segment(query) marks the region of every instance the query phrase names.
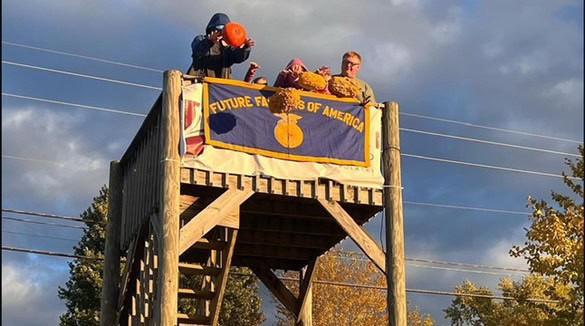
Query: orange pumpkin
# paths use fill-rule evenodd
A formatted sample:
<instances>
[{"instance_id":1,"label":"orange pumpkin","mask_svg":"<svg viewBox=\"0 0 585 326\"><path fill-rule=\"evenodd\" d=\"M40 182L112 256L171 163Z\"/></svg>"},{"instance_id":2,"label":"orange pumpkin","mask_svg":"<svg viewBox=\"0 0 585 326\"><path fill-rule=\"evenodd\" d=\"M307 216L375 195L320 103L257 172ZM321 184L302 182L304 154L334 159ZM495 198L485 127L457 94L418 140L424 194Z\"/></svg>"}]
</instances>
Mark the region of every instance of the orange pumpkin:
<instances>
[{"instance_id":1,"label":"orange pumpkin","mask_svg":"<svg viewBox=\"0 0 585 326\"><path fill-rule=\"evenodd\" d=\"M228 45L235 47L240 47L246 41L247 37L246 29L241 24L234 22L229 22L225 27L223 33L223 38Z\"/></svg>"}]
</instances>

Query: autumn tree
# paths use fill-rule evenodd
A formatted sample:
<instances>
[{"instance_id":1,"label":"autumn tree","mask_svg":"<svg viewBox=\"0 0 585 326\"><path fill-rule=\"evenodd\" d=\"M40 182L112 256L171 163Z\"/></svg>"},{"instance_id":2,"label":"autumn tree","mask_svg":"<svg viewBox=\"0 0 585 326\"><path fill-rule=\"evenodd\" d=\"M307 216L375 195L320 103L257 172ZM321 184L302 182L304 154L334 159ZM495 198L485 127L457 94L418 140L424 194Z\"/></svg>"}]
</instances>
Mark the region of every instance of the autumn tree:
<instances>
[{"instance_id":1,"label":"autumn tree","mask_svg":"<svg viewBox=\"0 0 585 326\"><path fill-rule=\"evenodd\" d=\"M314 325L387 325L387 312L386 278L371 261L359 254L350 252L334 251L319 258L313 279L313 297L313 304L312 308ZM421 314L417 309L408 312L409 326L431 326L435 324L429 316ZM282 304L277 303L277 326L295 326L293 317ZM298 296L298 281L285 281L293 277L298 278L298 273L288 273L283 276L285 284ZM348 286L352 284L366 285L363 287Z\"/></svg>"},{"instance_id":2,"label":"autumn tree","mask_svg":"<svg viewBox=\"0 0 585 326\"><path fill-rule=\"evenodd\" d=\"M530 217L531 225L526 231L527 241L521 246L513 246L509 255L526 259L531 274L516 282L506 279L501 279L498 288L504 296L516 299L499 302L489 298L457 297L445 311L454 325L583 325L584 311L584 210L583 203L584 151L583 146L579 146L580 157L573 161L566 158L566 163L572 172L570 176L563 172L564 182L573 193L572 197L553 191L551 195L554 205L529 197L528 207L533 211ZM489 289L467 282L455 288L458 293L494 295Z\"/></svg>"},{"instance_id":3,"label":"autumn tree","mask_svg":"<svg viewBox=\"0 0 585 326\"><path fill-rule=\"evenodd\" d=\"M99 324L101 293L103 282L102 278L104 266L105 235L108 207L108 187L103 186L91 205L81 216L87 227L84 232L79 242L74 248L74 254L79 257L69 263L69 279L64 287L59 287L58 297L65 301L66 311L60 318L60 325L91 326ZM260 325L265 317L261 311L261 299L259 293L259 283L249 270L233 267L229 276L220 317L221 324L239 326ZM188 310L192 308L188 304L182 307Z\"/></svg>"}]
</instances>

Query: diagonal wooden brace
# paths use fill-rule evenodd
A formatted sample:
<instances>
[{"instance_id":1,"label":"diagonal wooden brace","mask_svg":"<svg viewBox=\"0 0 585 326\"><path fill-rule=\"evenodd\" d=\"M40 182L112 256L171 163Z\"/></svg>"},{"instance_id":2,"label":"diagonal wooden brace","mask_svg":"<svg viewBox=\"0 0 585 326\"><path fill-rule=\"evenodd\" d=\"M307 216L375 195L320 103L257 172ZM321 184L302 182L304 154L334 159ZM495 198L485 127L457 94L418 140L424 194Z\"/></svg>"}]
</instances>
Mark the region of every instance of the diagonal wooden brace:
<instances>
[{"instance_id":1,"label":"diagonal wooden brace","mask_svg":"<svg viewBox=\"0 0 585 326\"><path fill-rule=\"evenodd\" d=\"M252 190L242 190L230 188L213 202L193 218L185 225L180 229L179 244L179 256L187 250L207 233L217 225L221 225L224 220L231 220L235 219L239 220L239 211L240 205L250 197L255 192ZM236 223L227 223L232 227Z\"/></svg>"},{"instance_id":2,"label":"diagonal wooden brace","mask_svg":"<svg viewBox=\"0 0 585 326\"><path fill-rule=\"evenodd\" d=\"M340 204L334 201L329 201L325 199L317 199L319 202L329 213L358 246L374 263L385 275L386 271L386 260L384 252L381 248L362 227L358 225L355 221L343 208Z\"/></svg>"}]
</instances>

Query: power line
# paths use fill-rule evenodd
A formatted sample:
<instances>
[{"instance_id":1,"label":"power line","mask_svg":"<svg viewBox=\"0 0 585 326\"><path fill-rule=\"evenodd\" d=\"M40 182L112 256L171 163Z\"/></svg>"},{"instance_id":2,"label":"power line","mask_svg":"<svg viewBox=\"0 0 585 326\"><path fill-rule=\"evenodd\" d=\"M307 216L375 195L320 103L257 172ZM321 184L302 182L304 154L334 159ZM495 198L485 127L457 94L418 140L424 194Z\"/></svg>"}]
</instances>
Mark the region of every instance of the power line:
<instances>
[{"instance_id":1,"label":"power line","mask_svg":"<svg viewBox=\"0 0 585 326\"><path fill-rule=\"evenodd\" d=\"M8 212L18 214L26 215L43 217L71 221L87 223L92 224L90 223L99 224L105 224L99 221L94 221L84 220L84 219L65 216L57 215L42 213L30 212L18 210L1 208L3 212Z\"/></svg>"},{"instance_id":2,"label":"power line","mask_svg":"<svg viewBox=\"0 0 585 326\"><path fill-rule=\"evenodd\" d=\"M62 167L64 166L64 163L60 162L59 162L44 160L29 158L15 156L2 154L2 158L4 158L18 160L28 161L40 163L46 163L56 165Z\"/></svg>"},{"instance_id":3,"label":"power line","mask_svg":"<svg viewBox=\"0 0 585 326\"><path fill-rule=\"evenodd\" d=\"M580 157L580 155L569 153L537 148L517 145L490 141L472 138L451 135L431 132L413 129L404 128L400 128L401 132L402 131L417 133L448 138L467 141L480 143L501 146L514 148L535 151L547 153L563 155L567 156Z\"/></svg>"},{"instance_id":4,"label":"power line","mask_svg":"<svg viewBox=\"0 0 585 326\"><path fill-rule=\"evenodd\" d=\"M511 172L515 172L531 174L536 175L553 177L560 178L564 177L561 175L554 174L535 171L525 170L505 167L497 166L475 163L459 161L432 157L417 155L402 153L402 156L434 161L464 165L478 167L482 168L499 170ZM569 179L576 180L581 180L578 178L572 177L568 177Z\"/></svg>"},{"instance_id":5,"label":"power line","mask_svg":"<svg viewBox=\"0 0 585 326\"><path fill-rule=\"evenodd\" d=\"M515 272L527 273L531 272L529 270L516 268L494 266L490 265L478 264L444 261L436 260L432 260L417 258L413 258L405 257L405 261L410 262L415 262L433 264L469 267L476 268L496 270ZM355 260L359 260L367 262L372 262L365 254L356 252L344 251L333 250L329 252L336 257L341 258ZM362 258L357 258L356 256L360 257ZM420 264L419 267L423 267Z\"/></svg>"},{"instance_id":6,"label":"power line","mask_svg":"<svg viewBox=\"0 0 585 326\"><path fill-rule=\"evenodd\" d=\"M87 227L71 225L60 224L56 223L44 222L36 221L25 219L21 219L13 217L2 216L2 219L7 220L25 223L35 224L53 226L58 227L62 227L80 229L87 229Z\"/></svg>"},{"instance_id":7,"label":"power line","mask_svg":"<svg viewBox=\"0 0 585 326\"><path fill-rule=\"evenodd\" d=\"M492 127L474 124L454 120L432 117L423 115L401 112L399 113L402 115L411 116L419 118L451 123L464 125L470 127L481 128L491 130L511 133L528 136L557 140L581 144L584 142L580 141L571 139L549 136L543 135L527 132L517 131L508 129Z\"/></svg>"},{"instance_id":8,"label":"power line","mask_svg":"<svg viewBox=\"0 0 585 326\"><path fill-rule=\"evenodd\" d=\"M462 293L430 290L414 289L408 289L407 287L406 292L437 295L475 297L484 298L506 300L518 300L513 297L486 295L469 293ZM103 258L82 256L36 250L27 249L12 247L2 246L2 250L43 255L94 260L104 260ZM387 290L387 287L361 284L357 284L341 282L318 280L312 280L313 283L337 286L383 290ZM527 298L526 301L546 303L559 303L555 300L537 299ZM298 278L279 277L279 279L286 281L294 281L299 282ZM240 273L229 273L235 275L249 277L257 277L254 275Z\"/></svg>"},{"instance_id":9,"label":"power line","mask_svg":"<svg viewBox=\"0 0 585 326\"><path fill-rule=\"evenodd\" d=\"M431 260L416 258L410 258L406 257L405 261L447 265L468 267L488 269L497 270L519 272L525 273L530 271L524 269L520 269L514 268L493 266L480 264L476 264L456 262L443 261L437 260ZM45 217L56 218L71 221L92 223L91 221L85 221L81 219L63 216L49 214L29 212L9 209L4 209L3 207L2 211L26 215ZM342 256L344 254L349 254L355 256L366 257L366 255L355 252L349 252L337 251L329 251L337 257L351 259L356 259L352 257ZM92 222L97 223L99 222ZM366 261L370 260L363 260Z\"/></svg>"},{"instance_id":10,"label":"power line","mask_svg":"<svg viewBox=\"0 0 585 326\"><path fill-rule=\"evenodd\" d=\"M550 150L525 146L490 141L478 139L431 132L420 130L405 128L399 128L402 131L425 134L435 136L461 140L481 143L507 147L541 152L568 156L579 157L579 155L575 154ZM146 114L137 113L133 112L86 105L59 101L35 97L26 96L3 92L2 95L17 98L49 103L72 106L79 108L95 110L111 113L121 114L146 117Z\"/></svg>"},{"instance_id":11,"label":"power line","mask_svg":"<svg viewBox=\"0 0 585 326\"><path fill-rule=\"evenodd\" d=\"M509 129L486 126L471 123L448 119L434 117L418 114L404 112L400 112L401 115L410 116L425 119L450 123L458 124L466 126L510 133L528 136L557 140L581 144L583 143L583 141L551 136L543 135L529 132L519 131ZM165 71L159 69L155 69L147 67L123 63L116 61L81 55L68 52L59 51L38 47L22 44L12 42L2 41L3 44L9 45L41 51L58 54L81 58L117 65L141 69L160 73Z\"/></svg>"},{"instance_id":12,"label":"power line","mask_svg":"<svg viewBox=\"0 0 585 326\"><path fill-rule=\"evenodd\" d=\"M78 77L82 77L92 79L126 85L139 87L161 91L163 88L156 87L140 84L123 81L105 78L94 76L76 73L60 70L47 68L36 66L18 63L2 60L2 63L16 66L45 71L74 76Z\"/></svg>"},{"instance_id":13,"label":"power line","mask_svg":"<svg viewBox=\"0 0 585 326\"><path fill-rule=\"evenodd\" d=\"M61 168L66 166L66 163L62 162L57 162L53 161L43 160L31 158L22 157L2 154L2 158L12 159L17 160L28 161L40 163L44 163L56 165ZM106 169L106 167L102 166L98 167L94 169Z\"/></svg>"},{"instance_id":14,"label":"power line","mask_svg":"<svg viewBox=\"0 0 585 326\"><path fill-rule=\"evenodd\" d=\"M2 95L12 97L31 100L36 101L64 105L72 106L78 108L88 109L101 111L111 113L130 115L137 116L146 117L146 114L137 113L106 108L93 106L84 105L72 103L53 100L39 98L19 95L8 93L2 92Z\"/></svg>"},{"instance_id":15,"label":"power line","mask_svg":"<svg viewBox=\"0 0 585 326\"><path fill-rule=\"evenodd\" d=\"M72 53L53 50L21 44L12 42L2 41L3 44L19 47L31 49L57 54L75 57L106 63L111 64L128 67L161 73L165 71L156 69L140 66L129 64L103 59L87 56L75 54Z\"/></svg>"},{"instance_id":16,"label":"power line","mask_svg":"<svg viewBox=\"0 0 585 326\"><path fill-rule=\"evenodd\" d=\"M56 252L51 252L47 251L30 249L20 248L16 247L2 246L2 250L4 250L25 253L29 253L41 255L53 256L71 258L75 258L93 260L104 260L104 258L96 257L91 257L74 255Z\"/></svg>"},{"instance_id":17,"label":"power line","mask_svg":"<svg viewBox=\"0 0 585 326\"><path fill-rule=\"evenodd\" d=\"M526 216L532 214L529 212L514 211L506 210L493 209L487 208L483 208L464 206L453 205L441 204L427 203L421 202L407 201L403 201L404 204L413 205L417 205L433 207L449 208L458 209L471 210L491 212L500 213L510 214L514 214Z\"/></svg>"},{"instance_id":18,"label":"power line","mask_svg":"<svg viewBox=\"0 0 585 326\"><path fill-rule=\"evenodd\" d=\"M11 231L2 230L2 234L3 233L13 234L30 236L34 237L51 239L67 241L75 242L79 242L79 240L66 238L54 237L45 235L41 235L28 233Z\"/></svg>"}]
</instances>

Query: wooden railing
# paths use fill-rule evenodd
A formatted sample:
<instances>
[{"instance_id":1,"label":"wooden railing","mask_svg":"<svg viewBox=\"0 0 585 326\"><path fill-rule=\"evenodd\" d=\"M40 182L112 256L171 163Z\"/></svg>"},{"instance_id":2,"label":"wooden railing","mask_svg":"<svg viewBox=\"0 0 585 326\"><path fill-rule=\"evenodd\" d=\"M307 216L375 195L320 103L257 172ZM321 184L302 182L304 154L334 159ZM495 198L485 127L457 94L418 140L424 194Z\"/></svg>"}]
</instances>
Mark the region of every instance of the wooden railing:
<instances>
[{"instance_id":1,"label":"wooden railing","mask_svg":"<svg viewBox=\"0 0 585 326\"><path fill-rule=\"evenodd\" d=\"M122 187L123 192L120 249L123 251L127 250L130 243L138 234L142 226L152 214L157 214L160 207L160 162L161 130L162 94L157 100L121 160L123 182Z\"/></svg>"}]
</instances>

